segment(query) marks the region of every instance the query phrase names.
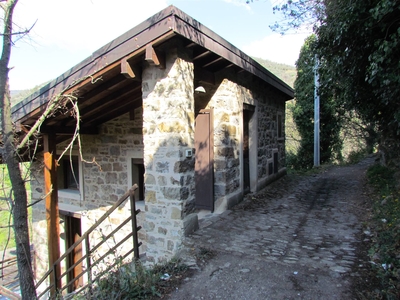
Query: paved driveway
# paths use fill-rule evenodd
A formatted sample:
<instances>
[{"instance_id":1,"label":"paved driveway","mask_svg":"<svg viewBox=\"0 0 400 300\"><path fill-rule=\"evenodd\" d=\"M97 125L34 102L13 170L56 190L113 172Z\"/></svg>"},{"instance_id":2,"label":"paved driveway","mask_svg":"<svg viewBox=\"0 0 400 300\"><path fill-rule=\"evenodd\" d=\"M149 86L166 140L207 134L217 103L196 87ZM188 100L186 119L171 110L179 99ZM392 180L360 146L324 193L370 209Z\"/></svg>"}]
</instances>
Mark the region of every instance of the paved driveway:
<instances>
[{"instance_id":1,"label":"paved driveway","mask_svg":"<svg viewBox=\"0 0 400 300\"><path fill-rule=\"evenodd\" d=\"M201 228L186 240L184 256L188 264L201 269L193 277L185 279L185 283L170 295L170 299L354 299L353 279L359 276L358 271L369 264L358 257L358 248L362 240L369 238L363 233L358 206L366 200L363 177L367 168L374 160L370 158L357 165L344 167L334 167L318 175L302 177L290 175L279 180L257 194L248 196L246 200L233 209L218 216L210 215L201 221ZM200 268L197 258L214 252L215 256Z\"/></svg>"}]
</instances>

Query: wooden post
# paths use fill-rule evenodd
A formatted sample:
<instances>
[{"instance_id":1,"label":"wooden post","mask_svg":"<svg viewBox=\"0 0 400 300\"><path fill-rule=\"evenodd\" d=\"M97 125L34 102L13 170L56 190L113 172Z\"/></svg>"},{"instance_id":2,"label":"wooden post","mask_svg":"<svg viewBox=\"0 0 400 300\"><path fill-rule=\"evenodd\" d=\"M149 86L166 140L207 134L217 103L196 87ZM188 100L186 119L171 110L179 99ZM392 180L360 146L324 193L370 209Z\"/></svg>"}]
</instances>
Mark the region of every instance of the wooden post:
<instances>
[{"instance_id":1,"label":"wooden post","mask_svg":"<svg viewBox=\"0 0 400 300\"><path fill-rule=\"evenodd\" d=\"M135 184L130 190L130 195L131 213L132 217L131 221L133 237L134 257L137 261L139 258L139 246L142 244L138 242L138 232L141 228L141 226L137 227L137 220L136 216L140 211L141 210L136 210L136 204L135 202L134 191L139 187Z\"/></svg>"},{"instance_id":2,"label":"wooden post","mask_svg":"<svg viewBox=\"0 0 400 300\"><path fill-rule=\"evenodd\" d=\"M45 200L48 244L49 268L57 270L55 276L50 276L50 285L53 286L51 290L51 295L56 296L57 289L61 287L60 270L60 266L54 266L54 263L60 258L60 246L59 235L60 237L59 220L58 200L57 185L56 160L56 135L53 133L43 135L44 151L44 169L45 191L46 198Z\"/></svg>"}]
</instances>

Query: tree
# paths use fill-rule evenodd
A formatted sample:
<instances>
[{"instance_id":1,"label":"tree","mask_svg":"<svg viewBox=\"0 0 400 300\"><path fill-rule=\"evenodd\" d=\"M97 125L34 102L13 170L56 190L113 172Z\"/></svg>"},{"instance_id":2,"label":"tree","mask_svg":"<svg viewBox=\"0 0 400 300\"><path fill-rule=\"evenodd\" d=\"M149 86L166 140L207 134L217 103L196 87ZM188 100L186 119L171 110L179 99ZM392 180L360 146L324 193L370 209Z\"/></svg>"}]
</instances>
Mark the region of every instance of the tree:
<instances>
[{"instance_id":1,"label":"tree","mask_svg":"<svg viewBox=\"0 0 400 300\"><path fill-rule=\"evenodd\" d=\"M0 149L0 160L6 163L11 183L11 192L9 202L11 207L17 256L18 273L21 290L22 299L36 299L36 292L32 267L30 249L30 243L28 223L28 209L27 192L19 162L28 156L32 159L36 156L36 146L31 154L30 146L35 145L40 137L40 127L46 119L52 116L56 113L61 113L68 114L74 117L76 121L75 130L68 144L59 156L57 163L76 143L83 162L100 166L95 160L89 161L83 159L81 151L81 141L79 133L80 115L78 104L78 99L73 92L67 93L71 86L90 78L93 84L99 79L94 80L90 74L86 76L78 79L67 86L58 94L49 100L35 124L31 126L28 132L21 135L16 132L11 115L11 101L9 85L8 83L9 63L14 35L18 38L29 33L33 27L17 32L13 32L13 23L12 18L14 10L18 0L0 0L0 4L4 14L4 29L1 35L3 43L2 54L0 60L0 112L1 116ZM46 197L56 192L51 188ZM42 199L28 205L31 206L42 200ZM56 253L54 259L59 258ZM24 153L28 149L29 153Z\"/></svg>"},{"instance_id":2,"label":"tree","mask_svg":"<svg viewBox=\"0 0 400 300\"><path fill-rule=\"evenodd\" d=\"M19 162L18 154L16 150L14 138L14 130L11 115L11 99L8 81L9 67L8 67L13 43L12 38L14 36L12 19L14 10L18 0L2 1L1 7L4 12L4 27L2 35L3 46L0 61L0 103L1 115L2 137L3 144L1 150L2 157L7 166L12 186L13 200L12 204L13 220L13 226L15 235L16 243L17 260L22 299L36 299L36 292L34 282L30 252L30 243L28 225L27 195L24 181L22 177Z\"/></svg>"},{"instance_id":3,"label":"tree","mask_svg":"<svg viewBox=\"0 0 400 300\"><path fill-rule=\"evenodd\" d=\"M331 85L344 107L348 110L354 109L366 122L373 124L378 128L380 136L380 148L385 153L386 161L389 165L400 167L399 157L400 153L400 97L400 73L398 72L400 65L400 2L396 0L384 0L380 1L372 0L362 1L338 0L333 2L326 2L326 16L321 25L316 31L319 39L318 50L325 57Z\"/></svg>"},{"instance_id":4,"label":"tree","mask_svg":"<svg viewBox=\"0 0 400 300\"><path fill-rule=\"evenodd\" d=\"M282 14L285 19L275 23L275 24L269 27L275 31L279 31L282 35L289 30L298 30L304 27L316 29L320 25L321 21L325 18L325 9L324 0L286 0L288 1L281 0L278 4L273 7L273 12L277 14Z\"/></svg>"},{"instance_id":5,"label":"tree","mask_svg":"<svg viewBox=\"0 0 400 300\"><path fill-rule=\"evenodd\" d=\"M370 145L375 144L372 140L376 133L374 128L378 128L379 144L380 148L385 154L385 162L390 165L400 167L400 104L398 100L400 96L400 76L398 71L400 66L400 2L396 0L337 0L333 1L321 0L285 0L275 6L274 11L283 14L285 20L272 28L281 32L291 29L296 29L308 24L315 24L314 29L318 42L316 46L316 51L325 64L326 80L324 84L328 85L336 99L345 110L355 112L367 126Z\"/></svg>"},{"instance_id":6,"label":"tree","mask_svg":"<svg viewBox=\"0 0 400 300\"><path fill-rule=\"evenodd\" d=\"M296 63L297 71L297 77L294 84L296 103L293 109L293 117L301 137L300 148L298 152L297 159L294 165L300 168L308 168L313 166L314 128L314 71L316 60L316 51L317 39L315 35L311 35L305 42L301 50L299 58ZM340 135L343 111L336 101L334 96L329 89L325 89L322 84L319 90L320 100L320 140L321 162L328 162L334 158L340 158L342 143ZM325 73L320 71L320 79L323 83L325 79ZM319 68L323 70L324 64L322 60Z\"/></svg>"}]
</instances>

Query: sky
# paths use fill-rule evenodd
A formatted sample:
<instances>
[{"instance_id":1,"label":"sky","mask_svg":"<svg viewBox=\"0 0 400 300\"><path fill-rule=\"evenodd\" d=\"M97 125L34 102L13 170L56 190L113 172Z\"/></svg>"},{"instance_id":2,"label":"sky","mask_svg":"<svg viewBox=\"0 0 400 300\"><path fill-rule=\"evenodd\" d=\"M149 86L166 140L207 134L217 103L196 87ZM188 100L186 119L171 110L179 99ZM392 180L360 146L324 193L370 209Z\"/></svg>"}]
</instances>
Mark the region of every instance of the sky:
<instances>
[{"instance_id":1,"label":"sky","mask_svg":"<svg viewBox=\"0 0 400 300\"><path fill-rule=\"evenodd\" d=\"M14 12L14 23L23 28L29 28L35 24L29 36L17 41L12 50L10 65L12 69L9 74L11 90L29 89L55 78L79 63L101 47L153 15L170 5L175 6L210 29L247 54L254 57L258 57L285 64L294 65L298 57L301 46L309 33L287 34L283 36L273 31L268 27L283 18L273 14L271 1L276 3L276 0L256 0L248 4L243 0L89 0L19 0Z\"/></svg>"}]
</instances>

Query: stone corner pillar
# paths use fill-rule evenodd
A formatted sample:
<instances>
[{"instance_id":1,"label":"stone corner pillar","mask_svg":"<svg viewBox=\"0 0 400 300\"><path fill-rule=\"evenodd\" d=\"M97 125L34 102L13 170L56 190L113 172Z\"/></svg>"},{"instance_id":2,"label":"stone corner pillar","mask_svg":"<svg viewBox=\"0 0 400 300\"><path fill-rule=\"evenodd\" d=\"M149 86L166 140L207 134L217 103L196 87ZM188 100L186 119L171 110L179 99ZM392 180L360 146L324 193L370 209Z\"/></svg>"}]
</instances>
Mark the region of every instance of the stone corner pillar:
<instances>
[{"instance_id":1,"label":"stone corner pillar","mask_svg":"<svg viewBox=\"0 0 400 300\"><path fill-rule=\"evenodd\" d=\"M166 56L166 68L162 69L148 65L144 67L142 76L143 104L143 133L145 176L145 204L146 218L144 225L146 232L147 244L146 255L148 264L164 262L170 260L179 250L186 232L195 227L193 217L185 217L191 213L191 206L194 206L194 158L186 156L186 149L193 149L194 141L194 89L193 85L194 73L193 63L180 57L177 51L169 51Z\"/></svg>"}]
</instances>

